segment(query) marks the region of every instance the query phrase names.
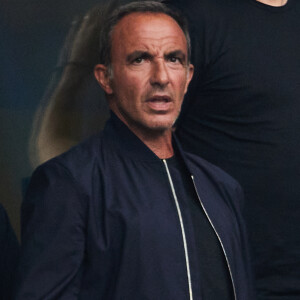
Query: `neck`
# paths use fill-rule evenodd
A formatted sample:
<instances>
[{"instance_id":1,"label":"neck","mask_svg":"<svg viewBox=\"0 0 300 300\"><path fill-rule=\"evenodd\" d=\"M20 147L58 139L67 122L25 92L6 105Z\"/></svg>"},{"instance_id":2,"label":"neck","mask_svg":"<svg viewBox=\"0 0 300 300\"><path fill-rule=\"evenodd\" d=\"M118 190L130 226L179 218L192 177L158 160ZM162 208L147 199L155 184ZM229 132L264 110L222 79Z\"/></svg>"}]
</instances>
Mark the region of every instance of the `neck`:
<instances>
[{"instance_id":1,"label":"neck","mask_svg":"<svg viewBox=\"0 0 300 300\"><path fill-rule=\"evenodd\" d=\"M172 157L174 154L174 150L172 144L172 131L171 129L163 131L145 130L137 130L134 128L129 127L134 134L154 153L161 159L166 159Z\"/></svg>"},{"instance_id":2,"label":"neck","mask_svg":"<svg viewBox=\"0 0 300 300\"><path fill-rule=\"evenodd\" d=\"M119 112L112 109L112 110L116 115L135 135L157 156L161 159L166 159L172 157L174 154L172 143L172 128L162 129L161 130L148 128L139 124L135 124L134 122L128 122Z\"/></svg>"},{"instance_id":3,"label":"neck","mask_svg":"<svg viewBox=\"0 0 300 300\"><path fill-rule=\"evenodd\" d=\"M287 0L257 0L257 1L271 6L278 7L283 6L289 1Z\"/></svg>"}]
</instances>

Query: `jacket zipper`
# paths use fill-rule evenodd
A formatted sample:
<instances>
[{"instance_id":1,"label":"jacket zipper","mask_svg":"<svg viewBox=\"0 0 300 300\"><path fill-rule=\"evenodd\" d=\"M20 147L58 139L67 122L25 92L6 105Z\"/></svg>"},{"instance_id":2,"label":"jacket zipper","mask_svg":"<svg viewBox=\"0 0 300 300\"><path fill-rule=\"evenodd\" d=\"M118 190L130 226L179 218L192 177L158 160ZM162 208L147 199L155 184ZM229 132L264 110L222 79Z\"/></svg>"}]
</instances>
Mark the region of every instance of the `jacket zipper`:
<instances>
[{"instance_id":1,"label":"jacket zipper","mask_svg":"<svg viewBox=\"0 0 300 300\"><path fill-rule=\"evenodd\" d=\"M163 159L163 161L168 177L173 196L176 206L179 219L181 228L181 230L183 241L185 256L187 273L189 292L189 300L193 300L192 285L191 279L190 268L188 252L186 237L181 211L177 197L172 179L169 170L167 163L165 159Z\"/></svg>"},{"instance_id":2,"label":"jacket zipper","mask_svg":"<svg viewBox=\"0 0 300 300\"><path fill-rule=\"evenodd\" d=\"M208 214L200 197L194 180L194 176L192 174L191 177L193 182L194 188L196 192L197 196L203 210L217 237L219 241L223 252L226 260L227 266L229 271L233 289L234 295L234 299L237 300L237 298L235 286L231 269L227 254L226 253L224 246L220 237Z\"/></svg>"}]
</instances>

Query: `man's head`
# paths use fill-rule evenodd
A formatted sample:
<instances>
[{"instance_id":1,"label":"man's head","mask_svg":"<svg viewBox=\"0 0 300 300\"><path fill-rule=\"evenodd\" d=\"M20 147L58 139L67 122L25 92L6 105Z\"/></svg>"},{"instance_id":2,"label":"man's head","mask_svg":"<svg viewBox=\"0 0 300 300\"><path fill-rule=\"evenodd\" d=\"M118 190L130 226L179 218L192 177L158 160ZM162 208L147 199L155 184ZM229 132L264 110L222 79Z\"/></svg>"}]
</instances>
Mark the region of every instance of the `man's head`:
<instances>
[{"instance_id":1,"label":"man's head","mask_svg":"<svg viewBox=\"0 0 300 300\"><path fill-rule=\"evenodd\" d=\"M139 2L132 2L126 5L121 6L117 8L106 18L105 23L101 28L100 37L99 50L100 58L100 62L108 67L111 67L111 58L112 36L113 30L116 25L121 19L127 15L135 12L146 13L152 12L153 13L160 13L168 15L176 21L184 33L187 42L188 56L188 62L190 62L191 48L190 36L188 31L188 27L186 19L177 11L174 10L163 4L159 1L141 1Z\"/></svg>"},{"instance_id":2,"label":"man's head","mask_svg":"<svg viewBox=\"0 0 300 300\"><path fill-rule=\"evenodd\" d=\"M110 26L101 33L108 36L101 39L102 44L106 38L108 45L101 57L103 63L95 66L95 76L107 95L110 107L122 121L132 129L163 131L171 129L180 111L183 98L193 73L193 66L189 64L189 54L190 50L189 39L185 23L178 15L161 3L146 1L144 2L135 2L120 8L113 13L109 20Z\"/></svg>"}]
</instances>

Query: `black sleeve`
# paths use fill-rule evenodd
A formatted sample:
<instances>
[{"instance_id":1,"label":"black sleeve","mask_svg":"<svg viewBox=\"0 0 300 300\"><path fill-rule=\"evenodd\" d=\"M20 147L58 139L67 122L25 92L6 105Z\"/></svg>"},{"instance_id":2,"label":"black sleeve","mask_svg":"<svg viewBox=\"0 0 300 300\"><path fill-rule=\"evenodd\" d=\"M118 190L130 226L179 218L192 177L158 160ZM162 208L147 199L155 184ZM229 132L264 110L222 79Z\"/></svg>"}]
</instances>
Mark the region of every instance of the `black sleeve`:
<instances>
[{"instance_id":1,"label":"black sleeve","mask_svg":"<svg viewBox=\"0 0 300 300\"><path fill-rule=\"evenodd\" d=\"M247 276L247 287L249 287L248 295L250 295L250 299L257 299L254 283L253 262L251 248L249 242L248 231L244 219L244 200L245 202L244 196L244 192L240 185L237 184L234 192L235 194L232 199L236 200L234 204L236 217L239 225L241 238L242 252L243 259Z\"/></svg>"},{"instance_id":2,"label":"black sleeve","mask_svg":"<svg viewBox=\"0 0 300 300\"><path fill-rule=\"evenodd\" d=\"M17 239L13 230L11 226L7 214L1 204L0 206L0 299L7 299L5 300L11 299L12 290L13 282L19 255L19 245Z\"/></svg>"},{"instance_id":3,"label":"black sleeve","mask_svg":"<svg viewBox=\"0 0 300 300\"><path fill-rule=\"evenodd\" d=\"M214 8L207 4L207 0L190 1L178 0L169 0L169 4L174 7L182 13L188 21L188 25L191 42L191 62L194 66L194 74L186 95L185 95L179 119L177 120L176 127L179 127L193 104L198 98L198 94L205 82L207 76L206 72L210 65L216 60L220 50L219 39L216 38L216 27L209 24L214 24L211 20L216 18Z\"/></svg>"},{"instance_id":4,"label":"black sleeve","mask_svg":"<svg viewBox=\"0 0 300 300\"><path fill-rule=\"evenodd\" d=\"M220 80L220 71L216 70L217 66L217 62L221 59L228 50L226 30L227 26L225 25L228 21L226 13L224 11L227 7L227 1L221 0L197 0L193 1L179 0L169 0L169 3L180 11L187 18L191 42L191 62L194 66L194 74L187 93L184 98L181 112L175 127L179 128L191 112L195 115L193 108L195 103L206 98L207 89L209 90L212 83Z\"/></svg>"},{"instance_id":5,"label":"black sleeve","mask_svg":"<svg viewBox=\"0 0 300 300\"><path fill-rule=\"evenodd\" d=\"M86 197L80 192L81 190L74 180L71 175L63 166L51 161L36 170L33 175L22 206L22 241L21 256L16 285L16 295L15 299L29 300L40 299L76 299L79 292L85 244L85 231Z\"/></svg>"}]
</instances>

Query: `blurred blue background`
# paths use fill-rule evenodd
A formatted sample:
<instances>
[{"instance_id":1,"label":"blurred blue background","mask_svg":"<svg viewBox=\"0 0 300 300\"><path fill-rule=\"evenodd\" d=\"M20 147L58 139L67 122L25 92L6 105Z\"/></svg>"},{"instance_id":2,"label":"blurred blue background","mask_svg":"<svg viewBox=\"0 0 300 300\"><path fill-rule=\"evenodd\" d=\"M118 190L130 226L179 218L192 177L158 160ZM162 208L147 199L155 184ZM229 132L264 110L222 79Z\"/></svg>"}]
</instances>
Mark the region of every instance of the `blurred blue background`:
<instances>
[{"instance_id":1,"label":"blurred blue background","mask_svg":"<svg viewBox=\"0 0 300 300\"><path fill-rule=\"evenodd\" d=\"M0 201L6 209L18 237L20 225L19 215L22 198L22 186L26 186L26 179L32 174L32 167L29 160L28 147L32 124L36 110L42 99L51 76L55 70L58 56L66 35L75 16L81 16L90 8L102 1L88 0L41 1L31 0L0 0L0 52L1 56L0 81L0 176Z\"/></svg>"}]
</instances>

